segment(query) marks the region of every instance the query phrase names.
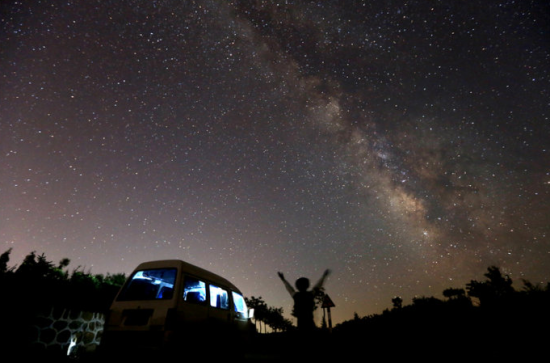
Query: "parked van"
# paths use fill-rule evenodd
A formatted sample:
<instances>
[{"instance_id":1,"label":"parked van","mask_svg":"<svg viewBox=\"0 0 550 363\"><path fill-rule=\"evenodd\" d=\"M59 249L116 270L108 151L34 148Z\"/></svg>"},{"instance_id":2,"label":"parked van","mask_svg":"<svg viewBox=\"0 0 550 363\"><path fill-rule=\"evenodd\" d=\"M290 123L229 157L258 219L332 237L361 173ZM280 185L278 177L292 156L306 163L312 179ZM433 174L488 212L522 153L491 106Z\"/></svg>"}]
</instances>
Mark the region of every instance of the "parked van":
<instances>
[{"instance_id":1,"label":"parked van","mask_svg":"<svg viewBox=\"0 0 550 363\"><path fill-rule=\"evenodd\" d=\"M104 351L164 350L168 352L174 348L183 353L184 349L190 350L198 343L206 343L217 342L211 349L219 348L219 342L227 342L231 344L244 344L255 331L255 325L250 321L251 313L247 308L243 295L237 287L224 278L201 268L180 260L161 260L142 263L136 268L118 293L110 308L105 324L101 345Z\"/></svg>"}]
</instances>

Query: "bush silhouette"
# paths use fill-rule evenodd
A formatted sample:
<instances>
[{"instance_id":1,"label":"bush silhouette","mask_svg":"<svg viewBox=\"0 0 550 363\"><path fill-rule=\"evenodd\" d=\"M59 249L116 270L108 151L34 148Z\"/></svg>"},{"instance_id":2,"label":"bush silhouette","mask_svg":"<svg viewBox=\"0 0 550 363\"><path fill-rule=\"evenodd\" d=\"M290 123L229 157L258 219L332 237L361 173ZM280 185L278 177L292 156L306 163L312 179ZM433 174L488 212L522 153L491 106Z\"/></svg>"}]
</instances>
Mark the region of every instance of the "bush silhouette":
<instances>
[{"instance_id":1,"label":"bush silhouette","mask_svg":"<svg viewBox=\"0 0 550 363\"><path fill-rule=\"evenodd\" d=\"M485 281L472 280L465 289L449 288L443 292L444 300L431 297L415 297L410 305L403 305L401 297L392 298L393 308L384 310L382 314L368 316L362 318L357 315L351 320L338 324L333 331L342 345L360 347L369 346L371 351L386 352L392 356L406 359L416 355L425 356L437 355L441 357L490 358L519 356L526 359L538 344L547 340L546 332L550 319L550 290L549 286L534 285L524 280L522 290L516 290L510 277L503 275L498 267L490 266L487 271Z\"/></svg>"},{"instance_id":2,"label":"bush silhouette","mask_svg":"<svg viewBox=\"0 0 550 363\"><path fill-rule=\"evenodd\" d=\"M67 269L70 263L70 259L64 258L57 265L47 260L44 254L38 255L34 251L26 256L20 266L8 267L9 257L11 249L0 255L0 284L2 291L10 293L3 294L0 304L3 308L24 309L29 312L53 306L100 312L106 312L119 288L124 282L125 278L124 274L110 275L94 275L81 271L77 268L70 273Z\"/></svg>"}]
</instances>

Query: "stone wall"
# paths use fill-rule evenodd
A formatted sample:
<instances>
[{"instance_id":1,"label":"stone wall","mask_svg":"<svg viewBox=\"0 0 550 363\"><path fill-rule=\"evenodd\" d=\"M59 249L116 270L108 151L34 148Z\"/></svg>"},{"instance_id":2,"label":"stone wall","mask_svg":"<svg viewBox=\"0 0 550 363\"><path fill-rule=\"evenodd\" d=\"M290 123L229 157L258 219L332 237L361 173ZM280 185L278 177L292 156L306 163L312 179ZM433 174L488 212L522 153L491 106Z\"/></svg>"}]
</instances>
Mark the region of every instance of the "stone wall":
<instances>
[{"instance_id":1,"label":"stone wall","mask_svg":"<svg viewBox=\"0 0 550 363\"><path fill-rule=\"evenodd\" d=\"M75 354L94 352L98 346L100 342L105 320L104 314L93 312L74 311L61 308L51 308L50 310L37 315L30 333L33 352L45 351L59 355L77 355Z\"/></svg>"}]
</instances>

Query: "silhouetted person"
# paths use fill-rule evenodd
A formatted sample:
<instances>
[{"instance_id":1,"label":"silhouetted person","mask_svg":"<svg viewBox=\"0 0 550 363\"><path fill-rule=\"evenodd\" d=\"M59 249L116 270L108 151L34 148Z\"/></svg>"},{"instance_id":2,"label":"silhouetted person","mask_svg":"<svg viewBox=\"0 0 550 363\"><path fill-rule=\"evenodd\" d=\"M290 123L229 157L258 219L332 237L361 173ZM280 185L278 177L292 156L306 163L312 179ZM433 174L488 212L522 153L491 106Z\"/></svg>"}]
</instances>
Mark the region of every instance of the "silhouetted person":
<instances>
[{"instance_id":1,"label":"silhouetted person","mask_svg":"<svg viewBox=\"0 0 550 363\"><path fill-rule=\"evenodd\" d=\"M310 290L308 290L310 285L309 279L302 277L296 280L295 284L297 291L285 280L283 273L277 272L294 301L294 314L297 319L297 323L299 331L306 332L315 330L315 325L313 315L315 305L314 298L322 287L326 278L331 271L327 269L314 287Z\"/></svg>"}]
</instances>

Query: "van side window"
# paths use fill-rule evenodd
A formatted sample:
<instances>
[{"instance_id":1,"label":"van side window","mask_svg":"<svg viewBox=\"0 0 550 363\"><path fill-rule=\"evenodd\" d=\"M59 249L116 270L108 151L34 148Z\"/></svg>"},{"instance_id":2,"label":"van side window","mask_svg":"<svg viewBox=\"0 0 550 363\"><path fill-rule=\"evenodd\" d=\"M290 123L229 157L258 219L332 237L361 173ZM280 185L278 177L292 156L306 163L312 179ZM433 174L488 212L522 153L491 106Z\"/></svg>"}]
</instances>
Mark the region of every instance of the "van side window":
<instances>
[{"instance_id":1,"label":"van side window","mask_svg":"<svg viewBox=\"0 0 550 363\"><path fill-rule=\"evenodd\" d=\"M229 306L228 293L226 290L213 285L210 285L210 305L213 307L224 309L229 309Z\"/></svg>"},{"instance_id":2,"label":"van side window","mask_svg":"<svg viewBox=\"0 0 550 363\"><path fill-rule=\"evenodd\" d=\"M235 312L237 312L239 317L245 319L249 318L248 317L248 312L247 308L246 303L242 295L236 292L232 291L232 295L234 304Z\"/></svg>"},{"instance_id":3,"label":"van side window","mask_svg":"<svg viewBox=\"0 0 550 363\"><path fill-rule=\"evenodd\" d=\"M184 285L183 298L186 302L202 304L206 301L206 283L194 277L186 276L184 280Z\"/></svg>"},{"instance_id":4,"label":"van side window","mask_svg":"<svg viewBox=\"0 0 550 363\"><path fill-rule=\"evenodd\" d=\"M170 268L164 268L160 269L156 269L137 271L130 279L118 297L118 301L145 300L171 299L173 295L173 291L176 275L176 269Z\"/></svg>"}]
</instances>

